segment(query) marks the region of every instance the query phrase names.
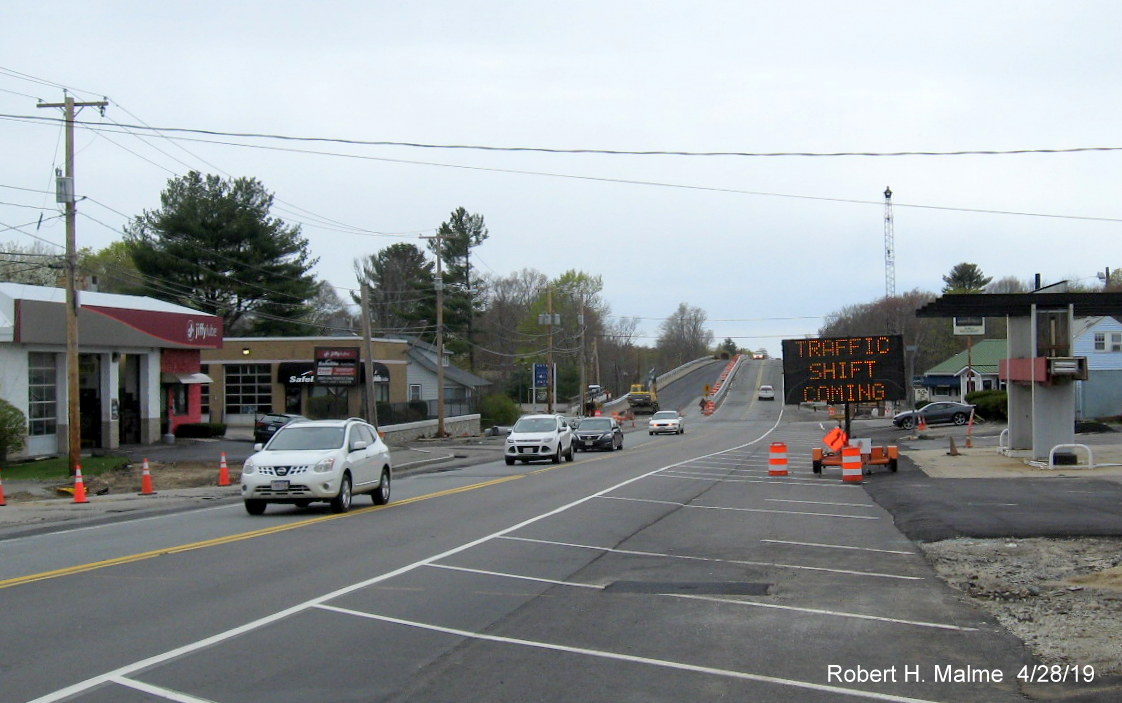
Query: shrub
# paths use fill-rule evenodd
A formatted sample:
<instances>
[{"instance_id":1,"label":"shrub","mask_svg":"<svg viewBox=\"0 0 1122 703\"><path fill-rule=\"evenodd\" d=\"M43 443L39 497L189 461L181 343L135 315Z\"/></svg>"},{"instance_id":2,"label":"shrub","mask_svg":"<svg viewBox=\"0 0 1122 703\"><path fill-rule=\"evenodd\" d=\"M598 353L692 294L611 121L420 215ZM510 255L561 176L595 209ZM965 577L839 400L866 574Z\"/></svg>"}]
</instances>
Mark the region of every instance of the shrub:
<instances>
[{"instance_id":1,"label":"shrub","mask_svg":"<svg viewBox=\"0 0 1122 703\"><path fill-rule=\"evenodd\" d=\"M179 438L204 438L221 437L225 435L227 428L225 424L217 423L186 423L178 426L175 431L175 436Z\"/></svg>"},{"instance_id":2,"label":"shrub","mask_svg":"<svg viewBox=\"0 0 1122 703\"><path fill-rule=\"evenodd\" d=\"M481 424L485 426L500 425L513 425L521 415L521 408L508 396L500 394L485 396L481 401L480 407L481 417Z\"/></svg>"},{"instance_id":3,"label":"shrub","mask_svg":"<svg viewBox=\"0 0 1122 703\"><path fill-rule=\"evenodd\" d=\"M976 413L986 420L997 421L1007 421L1007 392L1003 390L984 390L969 393L966 397L966 402L976 405Z\"/></svg>"},{"instance_id":4,"label":"shrub","mask_svg":"<svg viewBox=\"0 0 1122 703\"><path fill-rule=\"evenodd\" d=\"M8 454L22 449L28 431L26 418L22 412L5 400L0 399L0 460L6 460Z\"/></svg>"}]
</instances>

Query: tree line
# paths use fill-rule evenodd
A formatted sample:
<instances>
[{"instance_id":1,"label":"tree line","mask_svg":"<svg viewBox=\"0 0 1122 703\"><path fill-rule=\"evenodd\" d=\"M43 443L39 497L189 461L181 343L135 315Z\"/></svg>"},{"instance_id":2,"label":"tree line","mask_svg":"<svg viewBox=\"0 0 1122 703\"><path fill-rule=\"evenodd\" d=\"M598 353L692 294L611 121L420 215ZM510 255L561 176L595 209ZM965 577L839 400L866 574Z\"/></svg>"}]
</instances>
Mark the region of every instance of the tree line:
<instances>
[{"instance_id":1,"label":"tree line","mask_svg":"<svg viewBox=\"0 0 1122 703\"><path fill-rule=\"evenodd\" d=\"M654 369L661 372L715 351L705 312L684 302L662 322L654 347L639 343L639 319L612 315L599 275L573 269L554 278L530 268L504 275L481 273L472 266L472 251L491 236L482 215L458 207L422 245L402 241L353 259L353 270L360 286L367 286L374 335L409 337L432 342L436 335L437 269L442 287L444 340L456 364L493 382L492 390L526 401L533 365L551 355L557 365L559 397L577 395L582 364L586 380L619 395ZM222 317L227 336L349 336L361 329L356 309L361 297L355 290L345 300L332 285L312 274L317 261L299 227L272 215L274 197L257 178L225 178L195 171L170 179L159 197L159 207L144 211L125 226L122 239L98 251L83 249L79 254L80 277L101 291L154 297ZM64 257L40 243L24 248L13 242L0 246L0 280L58 286ZM736 350L731 338L719 350Z\"/></svg>"}]
</instances>

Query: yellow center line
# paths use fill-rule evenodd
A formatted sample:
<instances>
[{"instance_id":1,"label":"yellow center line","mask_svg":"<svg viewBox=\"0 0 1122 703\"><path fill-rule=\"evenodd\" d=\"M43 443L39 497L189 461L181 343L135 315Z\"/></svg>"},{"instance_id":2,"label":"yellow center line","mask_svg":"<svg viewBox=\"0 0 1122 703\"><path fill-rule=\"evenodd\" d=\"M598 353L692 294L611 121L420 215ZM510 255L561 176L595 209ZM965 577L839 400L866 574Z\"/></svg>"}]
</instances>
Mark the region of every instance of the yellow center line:
<instances>
[{"instance_id":1,"label":"yellow center line","mask_svg":"<svg viewBox=\"0 0 1122 703\"><path fill-rule=\"evenodd\" d=\"M168 555L172 555L251 539L374 511L403 506L422 501L484 488L523 478L530 474L519 474L419 496L381 506L372 506L338 514L316 517L285 524L172 547L165 548L18 577L0 581L0 589L131 563Z\"/></svg>"},{"instance_id":2,"label":"yellow center line","mask_svg":"<svg viewBox=\"0 0 1122 703\"><path fill-rule=\"evenodd\" d=\"M414 497L385 505L355 509L350 512L316 517L285 524L172 547L158 549L9 579L0 581L0 590L28 583L62 577L169 555L178 554L266 536L338 519L407 505L418 502L476 490L567 467L564 465L555 465L532 471ZM613 454L608 452L605 457L590 457L573 464L604 460ZM636 447L633 451L643 451L651 446Z\"/></svg>"}]
</instances>

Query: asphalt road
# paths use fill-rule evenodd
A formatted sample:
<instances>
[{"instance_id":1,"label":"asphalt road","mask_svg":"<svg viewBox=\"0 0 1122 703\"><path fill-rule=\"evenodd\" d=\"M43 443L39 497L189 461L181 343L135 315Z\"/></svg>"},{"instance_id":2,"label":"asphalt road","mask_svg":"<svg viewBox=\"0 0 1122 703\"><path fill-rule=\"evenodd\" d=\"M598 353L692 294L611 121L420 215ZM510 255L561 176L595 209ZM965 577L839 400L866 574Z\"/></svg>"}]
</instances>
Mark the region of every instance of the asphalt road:
<instances>
[{"instance_id":1,"label":"asphalt road","mask_svg":"<svg viewBox=\"0 0 1122 703\"><path fill-rule=\"evenodd\" d=\"M822 434L816 423L781 418L782 405L754 399L758 383L779 383L778 362L746 363L718 414L704 419L691 412L686 435L651 437L633 430L622 452L578 455L576 463L505 466L501 460L397 480L393 504L337 516L323 511L276 507L254 518L237 505L0 541L0 701L365 701L826 701L847 700L1024 701L1017 673L1032 661L1016 639L944 586L886 512L861 488L810 471L809 452ZM767 476L768 447L785 441L792 464L788 477Z\"/></svg>"}]
</instances>

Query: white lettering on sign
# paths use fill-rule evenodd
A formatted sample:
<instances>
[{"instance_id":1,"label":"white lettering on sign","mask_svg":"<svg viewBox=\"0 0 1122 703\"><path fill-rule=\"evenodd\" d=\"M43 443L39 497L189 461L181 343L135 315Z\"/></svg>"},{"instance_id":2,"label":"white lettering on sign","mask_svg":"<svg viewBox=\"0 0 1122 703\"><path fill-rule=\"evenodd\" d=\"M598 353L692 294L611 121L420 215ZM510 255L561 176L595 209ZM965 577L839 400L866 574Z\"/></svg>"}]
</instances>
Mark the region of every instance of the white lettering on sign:
<instances>
[{"instance_id":1,"label":"white lettering on sign","mask_svg":"<svg viewBox=\"0 0 1122 703\"><path fill-rule=\"evenodd\" d=\"M188 319L187 324L186 335L188 340L204 340L208 338L214 338L218 337L218 328L216 324L207 322L196 322Z\"/></svg>"}]
</instances>

